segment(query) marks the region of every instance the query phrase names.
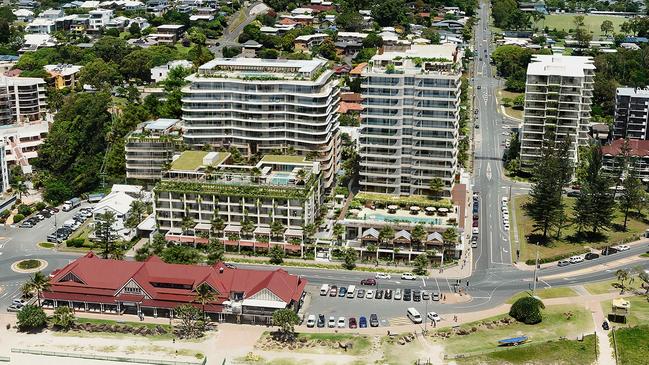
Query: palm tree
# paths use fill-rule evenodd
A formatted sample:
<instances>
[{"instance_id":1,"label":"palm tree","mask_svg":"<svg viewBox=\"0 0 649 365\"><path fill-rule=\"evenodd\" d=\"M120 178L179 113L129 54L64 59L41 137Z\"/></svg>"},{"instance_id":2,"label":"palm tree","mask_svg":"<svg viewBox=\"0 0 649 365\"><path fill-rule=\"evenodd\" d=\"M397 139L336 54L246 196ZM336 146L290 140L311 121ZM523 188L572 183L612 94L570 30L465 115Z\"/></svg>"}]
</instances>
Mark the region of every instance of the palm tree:
<instances>
[{"instance_id":1,"label":"palm tree","mask_svg":"<svg viewBox=\"0 0 649 365\"><path fill-rule=\"evenodd\" d=\"M33 294L34 289L30 281L27 282L23 283L20 290L21 290L22 297L27 298L31 297Z\"/></svg>"},{"instance_id":2,"label":"palm tree","mask_svg":"<svg viewBox=\"0 0 649 365\"><path fill-rule=\"evenodd\" d=\"M193 218L186 212L186 213L183 217L181 222L181 226L183 233L183 234L192 228L195 227L196 224Z\"/></svg>"},{"instance_id":3,"label":"palm tree","mask_svg":"<svg viewBox=\"0 0 649 365\"><path fill-rule=\"evenodd\" d=\"M255 225L253 221L249 219L247 215L246 215L241 225L241 231L247 238L252 233L253 233L255 229Z\"/></svg>"},{"instance_id":4,"label":"palm tree","mask_svg":"<svg viewBox=\"0 0 649 365\"><path fill-rule=\"evenodd\" d=\"M50 278L39 271L34 274L30 279L29 283L33 291L34 289L37 293L38 306L41 306L40 295L41 297L41 292L49 289L51 284L50 283Z\"/></svg>"},{"instance_id":5,"label":"palm tree","mask_svg":"<svg viewBox=\"0 0 649 365\"><path fill-rule=\"evenodd\" d=\"M201 283L195 290L196 294L195 295L194 301L201 303L203 314L203 318L206 319L205 305L210 302L212 302L215 298L214 293L211 287L205 283Z\"/></svg>"},{"instance_id":6,"label":"palm tree","mask_svg":"<svg viewBox=\"0 0 649 365\"><path fill-rule=\"evenodd\" d=\"M223 219L219 216L217 211L214 212L214 217L211 222L211 227L212 233L218 233L220 237L223 231L225 227L225 223Z\"/></svg>"},{"instance_id":7,"label":"palm tree","mask_svg":"<svg viewBox=\"0 0 649 365\"><path fill-rule=\"evenodd\" d=\"M333 227L333 234L338 242L339 244L341 240L345 230L344 226L340 224L335 224Z\"/></svg>"},{"instance_id":8,"label":"palm tree","mask_svg":"<svg viewBox=\"0 0 649 365\"><path fill-rule=\"evenodd\" d=\"M624 292L625 287L625 283L629 278L629 272L626 270L620 269L615 272L615 275L621 287L621 291Z\"/></svg>"},{"instance_id":9,"label":"palm tree","mask_svg":"<svg viewBox=\"0 0 649 365\"><path fill-rule=\"evenodd\" d=\"M271 225L271 234L276 237L282 236L285 230L284 224L280 221L273 221Z\"/></svg>"},{"instance_id":10,"label":"palm tree","mask_svg":"<svg viewBox=\"0 0 649 365\"><path fill-rule=\"evenodd\" d=\"M18 194L18 199L22 199L23 194L28 196L28 190L26 185L24 181L22 180L17 180L11 184L11 187L14 192Z\"/></svg>"}]
</instances>

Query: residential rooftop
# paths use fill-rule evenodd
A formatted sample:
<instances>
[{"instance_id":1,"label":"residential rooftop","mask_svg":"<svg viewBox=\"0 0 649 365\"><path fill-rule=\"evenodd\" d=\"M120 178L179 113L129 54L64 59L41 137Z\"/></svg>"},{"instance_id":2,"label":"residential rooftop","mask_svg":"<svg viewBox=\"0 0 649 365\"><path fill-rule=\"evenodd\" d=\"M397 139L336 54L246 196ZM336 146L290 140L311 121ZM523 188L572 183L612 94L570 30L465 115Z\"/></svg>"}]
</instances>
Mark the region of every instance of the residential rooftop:
<instances>
[{"instance_id":1,"label":"residential rooftop","mask_svg":"<svg viewBox=\"0 0 649 365\"><path fill-rule=\"evenodd\" d=\"M185 151L181 154L172 163L171 170L188 171L197 171L199 168L207 166L217 166L230 156L230 153L199 151Z\"/></svg>"},{"instance_id":2,"label":"residential rooftop","mask_svg":"<svg viewBox=\"0 0 649 365\"><path fill-rule=\"evenodd\" d=\"M303 156L296 156L274 155L265 155L261 160L261 162L276 163L305 163L307 162L305 157Z\"/></svg>"},{"instance_id":3,"label":"residential rooftop","mask_svg":"<svg viewBox=\"0 0 649 365\"><path fill-rule=\"evenodd\" d=\"M457 71L455 66L459 64L460 57L458 47L453 44L427 45L416 44L404 51L392 51L373 56L365 70L368 73L424 73L435 72L439 73Z\"/></svg>"},{"instance_id":4,"label":"residential rooftop","mask_svg":"<svg viewBox=\"0 0 649 365\"><path fill-rule=\"evenodd\" d=\"M585 74L584 70L595 70L594 61L592 57L584 56L545 55L534 55L528 66L527 75L550 76L548 75L575 77L583 77Z\"/></svg>"},{"instance_id":5,"label":"residential rooftop","mask_svg":"<svg viewBox=\"0 0 649 365\"><path fill-rule=\"evenodd\" d=\"M649 87L643 88L619 87L621 88L617 88L616 93L621 96L649 97Z\"/></svg>"},{"instance_id":6,"label":"residential rooftop","mask_svg":"<svg viewBox=\"0 0 649 365\"><path fill-rule=\"evenodd\" d=\"M248 58L243 57L241 58L225 58L215 59L199 67L198 76L255 79L290 79L311 78L316 75L318 71L326 67L327 61L322 59L304 60L290 60L270 59Z\"/></svg>"}]
</instances>

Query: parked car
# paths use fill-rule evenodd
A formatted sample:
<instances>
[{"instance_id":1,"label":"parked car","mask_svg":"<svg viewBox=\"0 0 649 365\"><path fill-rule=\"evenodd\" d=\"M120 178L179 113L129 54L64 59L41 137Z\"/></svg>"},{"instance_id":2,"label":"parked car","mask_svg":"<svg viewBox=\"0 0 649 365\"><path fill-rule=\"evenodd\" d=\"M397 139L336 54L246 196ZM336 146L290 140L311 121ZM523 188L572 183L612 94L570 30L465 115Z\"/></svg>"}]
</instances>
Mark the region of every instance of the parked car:
<instances>
[{"instance_id":1,"label":"parked car","mask_svg":"<svg viewBox=\"0 0 649 365\"><path fill-rule=\"evenodd\" d=\"M28 301L28 300L18 297L20 298L14 298L12 301L12 305L26 305Z\"/></svg>"},{"instance_id":2,"label":"parked car","mask_svg":"<svg viewBox=\"0 0 649 365\"><path fill-rule=\"evenodd\" d=\"M510 227L511 226L507 223L508 224L504 224L503 227L505 231L509 231Z\"/></svg>"},{"instance_id":3,"label":"parked car","mask_svg":"<svg viewBox=\"0 0 649 365\"><path fill-rule=\"evenodd\" d=\"M316 323L316 319L315 315L312 314L308 316L306 323L307 327L312 328L314 327Z\"/></svg>"},{"instance_id":4,"label":"parked car","mask_svg":"<svg viewBox=\"0 0 649 365\"><path fill-rule=\"evenodd\" d=\"M394 293L394 300L401 300L402 298L402 293L401 289L396 289L396 291Z\"/></svg>"},{"instance_id":5,"label":"parked car","mask_svg":"<svg viewBox=\"0 0 649 365\"><path fill-rule=\"evenodd\" d=\"M601 254L602 256L611 255L619 252L616 248L612 247L604 247L606 248L602 249Z\"/></svg>"},{"instance_id":6,"label":"parked car","mask_svg":"<svg viewBox=\"0 0 649 365\"><path fill-rule=\"evenodd\" d=\"M370 326L373 327L377 327L379 326L379 322L377 314L374 314L374 313L370 315Z\"/></svg>"},{"instance_id":7,"label":"parked car","mask_svg":"<svg viewBox=\"0 0 649 365\"><path fill-rule=\"evenodd\" d=\"M22 222L19 226L21 228L32 228L34 226L31 221L24 221L26 222Z\"/></svg>"},{"instance_id":8,"label":"parked car","mask_svg":"<svg viewBox=\"0 0 649 365\"><path fill-rule=\"evenodd\" d=\"M431 298L431 293L429 291L425 290L423 290L422 293L422 300L430 300Z\"/></svg>"},{"instance_id":9,"label":"parked car","mask_svg":"<svg viewBox=\"0 0 649 365\"><path fill-rule=\"evenodd\" d=\"M581 256L573 256L569 258L570 263L573 264L579 263L584 261L584 258Z\"/></svg>"},{"instance_id":10,"label":"parked car","mask_svg":"<svg viewBox=\"0 0 649 365\"><path fill-rule=\"evenodd\" d=\"M570 265L570 261L568 260L561 260L559 261L558 262L558 266L561 267Z\"/></svg>"},{"instance_id":11,"label":"parked car","mask_svg":"<svg viewBox=\"0 0 649 365\"><path fill-rule=\"evenodd\" d=\"M604 321L602 324L602 328L605 330L609 330L610 329L609 324L607 321Z\"/></svg>"},{"instance_id":12,"label":"parked car","mask_svg":"<svg viewBox=\"0 0 649 365\"><path fill-rule=\"evenodd\" d=\"M431 321L437 322L441 320L441 317L435 312L429 312L428 311L427 316Z\"/></svg>"},{"instance_id":13,"label":"parked car","mask_svg":"<svg viewBox=\"0 0 649 365\"><path fill-rule=\"evenodd\" d=\"M479 227L479 221L474 219L472 225L472 227Z\"/></svg>"},{"instance_id":14,"label":"parked car","mask_svg":"<svg viewBox=\"0 0 649 365\"><path fill-rule=\"evenodd\" d=\"M361 280L360 284L362 285L373 286L377 285L377 283L375 279L371 278L369 278Z\"/></svg>"},{"instance_id":15,"label":"parked car","mask_svg":"<svg viewBox=\"0 0 649 365\"><path fill-rule=\"evenodd\" d=\"M385 289L384 298L387 299L392 299L392 289Z\"/></svg>"},{"instance_id":16,"label":"parked car","mask_svg":"<svg viewBox=\"0 0 649 365\"><path fill-rule=\"evenodd\" d=\"M369 299L373 299L374 297L374 291L372 290L367 290L366 294L366 298Z\"/></svg>"},{"instance_id":17,"label":"parked car","mask_svg":"<svg viewBox=\"0 0 649 365\"><path fill-rule=\"evenodd\" d=\"M363 289L358 289L357 292L357 298L364 298L365 294L365 290Z\"/></svg>"},{"instance_id":18,"label":"parked car","mask_svg":"<svg viewBox=\"0 0 649 365\"><path fill-rule=\"evenodd\" d=\"M318 328L322 328L325 327L325 316L323 314L319 314L318 316L317 325Z\"/></svg>"},{"instance_id":19,"label":"parked car","mask_svg":"<svg viewBox=\"0 0 649 365\"><path fill-rule=\"evenodd\" d=\"M337 286L336 285L332 285L330 289L329 294L332 298L333 297L337 296L338 290Z\"/></svg>"},{"instance_id":20,"label":"parked car","mask_svg":"<svg viewBox=\"0 0 649 365\"><path fill-rule=\"evenodd\" d=\"M366 317L362 316L359 319L359 327L362 328L366 328L367 326L367 321Z\"/></svg>"},{"instance_id":21,"label":"parked car","mask_svg":"<svg viewBox=\"0 0 649 365\"><path fill-rule=\"evenodd\" d=\"M412 273L406 272L401 275L401 279L404 280L416 280L417 278L417 276Z\"/></svg>"},{"instance_id":22,"label":"parked car","mask_svg":"<svg viewBox=\"0 0 649 365\"><path fill-rule=\"evenodd\" d=\"M410 301L412 297L412 290L408 288L405 288L403 294L403 300L406 301Z\"/></svg>"},{"instance_id":23,"label":"parked car","mask_svg":"<svg viewBox=\"0 0 649 365\"><path fill-rule=\"evenodd\" d=\"M434 292L432 295L432 300L435 301L439 301L441 297L440 293L438 292Z\"/></svg>"},{"instance_id":24,"label":"parked car","mask_svg":"<svg viewBox=\"0 0 649 365\"><path fill-rule=\"evenodd\" d=\"M419 290L414 290L413 293L413 301L417 302L421 301L421 291Z\"/></svg>"},{"instance_id":25,"label":"parked car","mask_svg":"<svg viewBox=\"0 0 649 365\"><path fill-rule=\"evenodd\" d=\"M335 317L331 316L330 315L328 322L328 327L330 328L334 328L336 325L336 321Z\"/></svg>"},{"instance_id":26,"label":"parked car","mask_svg":"<svg viewBox=\"0 0 649 365\"><path fill-rule=\"evenodd\" d=\"M387 273L378 273L375 275L375 279L384 279L389 280L391 279L391 275Z\"/></svg>"},{"instance_id":27,"label":"parked car","mask_svg":"<svg viewBox=\"0 0 649 365\"><path fill-rule=\"evenodd\" d=\"M630 249L630 246L628 245L622 244L624 245L613 246L615 249L621 252L622 251L626 251Z\"/></svg>"},{"instance_id":28,"label":"parked car","mask_svg":"<svg viewBox=\"0 0 649 365\"><path fill-rule=\"evenodd\" d=\"M338 320L337 325L338 328L344 328L346 324L346 320L345 317L340 316Z\"/></svg>"},{"instance_id":29,"label":"parked car","mask_svg":"<svg viewBox=\"0 0 649 365\"><path fill-rule=\"evenodd\" d=\"M7 309L7 311L12 312L16 312L20 311L23 307L23 305L19 304L11 304Z\"/></svg>"},{"instance_id":30,"label":"parked car","mask_svg":"<svg viewBox=\"0 0 649 365\"><path fill-rule=\"evenodd\" d=\"M378 299L382 299L383 297L384 291L382 289L378 289L375 294L375 298Z\"/></svg>"},{"instance_id":31,"label":"parked car","mask_svg":"<svg viewBox=\"0 0 649 365\"><path fill-rule=\"evenodd\" d=\"M596 259L600 257L600 255L596 253L587 253L584 258L587 260L591 260Z\"/></svg>"},{"instance_id":32,"label":"parked car","mask_svg":"<svg viewBox=\"0 0 649 365\"><path fill-rule=\"evenodd\" d=\"M347 292L347 288L343 286L342 285L339 289L339 291L338 296L341 297L345 297Z\"/></svg>"},{"instance_id":33,"label":"parked car","mask_svg":"<svg viewBox=\"0 0 649 365\"><path fill-rule=\"evenodd\" d=\"M354 329L357 328L357 322L355 318L353 317L351 317L348 322L348 325L350 329Z\"/></svg>"}]
</instances>

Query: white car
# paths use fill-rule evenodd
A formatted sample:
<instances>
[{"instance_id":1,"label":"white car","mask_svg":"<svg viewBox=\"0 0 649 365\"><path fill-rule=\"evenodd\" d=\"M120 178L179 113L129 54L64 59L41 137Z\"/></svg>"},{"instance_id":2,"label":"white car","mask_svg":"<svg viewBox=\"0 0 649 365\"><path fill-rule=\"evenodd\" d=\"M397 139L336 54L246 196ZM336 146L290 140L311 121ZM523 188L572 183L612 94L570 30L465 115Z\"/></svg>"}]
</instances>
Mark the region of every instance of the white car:
<instances>
[{"instance_id":1,"label":"white car","mask_svg":"<svg viewBox=\"0 0 649 365\"><path fill-rule=\"evenodd\" d=\"M509 231L510 227L511 226L507 223L508 224L504 224L503 227L505 231Z\"/></svg>"},{"instance_id":2,"label":"white car","mask_svg":"<svg viewBox=\"0 0 649 365\"><path fill-rule=\"evenodd\" d=\"M584 261L584 257L580 256L573 256L569 258L570 263L573 264L579 263Z\"/></svg>"},{"instance_id":3,"label":"white car","mask_svg":"<svg viewBox=\"0 0 649 365\"><path fill-rule=\"evenodd\" d=\"M557 263L559 267L567 266L570 265L570 261L568 260L559 260L561 261L557 261L559 262Z\"/></svg>"},{"instance_id":4,"label":"white car","mask_svg":"<svg viewBox=\"0 0 649 365\"><path fill-rule=\"evenodd\" d=\"M402 280L416 280L417 278L417 276L411 273L407 272L402 274L401 277Z\"/></svg>"},{"instance_id":5,"label":"white car","mask_svg":"<svg viewBox=\"0 0 649 365\"><path fill-rule=\"evenodd\" d=\"M374 291L370 289L366 291L366 295L365 298L369 299L373 299L374 297Z\"/></svg>"},{"instance_id":6,"label":"white car","mask_svg":"<svg viewBox=\"0 0 649 365\"><path fill-rule=\"evenodd\" d=\"M402 290L400 289L396 289L396 291L394 293L394 300L401 300L402 298Z\"/></svg>"},{"instance_id":7,"label":"white car","mask_svg":"<svg viewBox=\"0 0 649 365\"><path fill-rule=\"evenodd\" d=\"M15 305L25 305L27 304L27 300L22 298L15 298L12 300L12 304Z\"/></svg>"},{"instance_id":8,"label":"white car","mask_svg":"<svg viewBox=\"0 0 649 365\"><path fill-rule=\"evenodd\" d=\"M509 219L506 217L504 217L503 220L503 224L508 225L509 225Z\"/></svg>"},{"instance_id":9,"label":"white car","mask_svg":"<svg viewBox=\"0 0 649 365\"><path fill-rule=\"evenodd\" d=\"M626 245L619 245L617 246L613 246L613 248L617 249L619 251L625 251L630 249L630 246Z\"/></svg>"},{"instance_id":10,"label":"white car","mask_svg":"<svg viewBox=\"0 0 649 365\"><path fill-rule=\"evenodd\" d=\"M328 327L330 328L334 328L336 326L336 322L335 317L331 316L330 315L328 322Z\"/></svg>"},{"instance_id":11,"label":"white car","mask_svg":"<svg viewBox=\"0 0 649 365\"><path fill-rule=\"evenodd\" d=\"M436 312L429 312L428 311L427 316L431 321L438 322L442 319L441 318Z\"/></svg>"},{"instance_id":12,"label":"white car","mask_svg":"<svg viewBox=\"0 0 649 365\"><path fill-rule=\"evenodd\" d=\"M479 228L477 227L473 227L472 230L472 234L475 235L479 234Z\"/></svg>"},{"instance_id":13,"label":"white car","mask_svg":"<svg viewBox=\"0 0 649 365\"><path fill-rule=\"evenodd\" d=\"M384 279L389 280L391 279L391 275L386 273L377 273L375 276L376 279Z\"/></svg>"},{"instance_id":14,"label":"white car","mask_svg":"<svg viewBox=\"0 0 649 365\"><path fill-rule=\"evenodd\" d=\"M316 322L316 318L314 314L312 314L308 316L306 323L307 327L311 328L315 326Z\"/></svg>"},{"instance_id":15,"label":"white car","mask_svg":"<svg viewBox=\"0 0 649 365\"><path fill-rule=\"evenodd\" d=\"M339 317L337 324L337 327L340 328L345 328L346 324L346 320L345 317Z\"/></svg>"}]
</instances>

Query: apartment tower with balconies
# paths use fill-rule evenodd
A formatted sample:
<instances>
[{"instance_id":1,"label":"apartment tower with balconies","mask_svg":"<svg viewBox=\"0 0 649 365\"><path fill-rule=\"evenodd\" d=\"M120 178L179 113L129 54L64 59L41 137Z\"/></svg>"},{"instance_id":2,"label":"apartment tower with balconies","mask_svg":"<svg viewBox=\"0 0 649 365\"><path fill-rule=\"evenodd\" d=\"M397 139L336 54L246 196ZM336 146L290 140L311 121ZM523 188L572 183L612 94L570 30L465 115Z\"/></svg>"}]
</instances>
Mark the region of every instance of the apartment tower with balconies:
<instances>
[{"instance_id":1,"label":"apartment tower with balconies","mask_svg":"<svg viewBox=\"0 0 649 365\"><path fill-rule=\"evenodd\" d=\"M197 73L188 77L189 85L183 89L183 119L185 128L183 139L188 146L196 148L208 145L218 148L228 148L235 147L246 156L269 154L296 154L320 163L325 189L333 186L340 159L340 137L337 111L340 99L339 82L325 60L271 60L252 58L237 58L233 59L215 59L201 66Z\"/></svg>"},{"instance_id":2,"label":"apartment tower with balconies","mask_svg":"<svg viewBox=\"0 0 649 365\"><path fill-rule=\"evenodd\" d=\"M410 49L403 51L387 52L374 56L362 73L363 110L360 137L360 185L362 191L396 195L429 195L431 181L435 178L441 178L445 185L444 196L450 196L458 169L458 144L462 53L454 44L438 45L412 45Z\"/></svg>"},{"instance_id":3,"label":"apartment tower with balconies","mask_svg":"<svg viewBox=\"0 0 649 365\"><path fill-rule=\"evenodd\" d=\"M562 141L567 135L571 143L570 153L574 164L578 159L578 146L585 145L588 140L589 125L591 121L591 109L595 68L592 57L553 55L534 55L528 67L527 72L524 111L524 119L520 137L521 149L520 153L521 165L524 169L530 170L539 156L548 131L553 129L555 141Z\"/></svg>"},{"instance_id":4,"label":"apartment tower with balconies","mask_svg":"<svg viewBox=\"0 0 649 365\"><path fill-rule=\"evenodd\" d=\"M616 99L613 140L624 138L644 140L649 140L649 88L639 89L640 88L621 87L616 89Z\"/></svg>"}]
</instances>

